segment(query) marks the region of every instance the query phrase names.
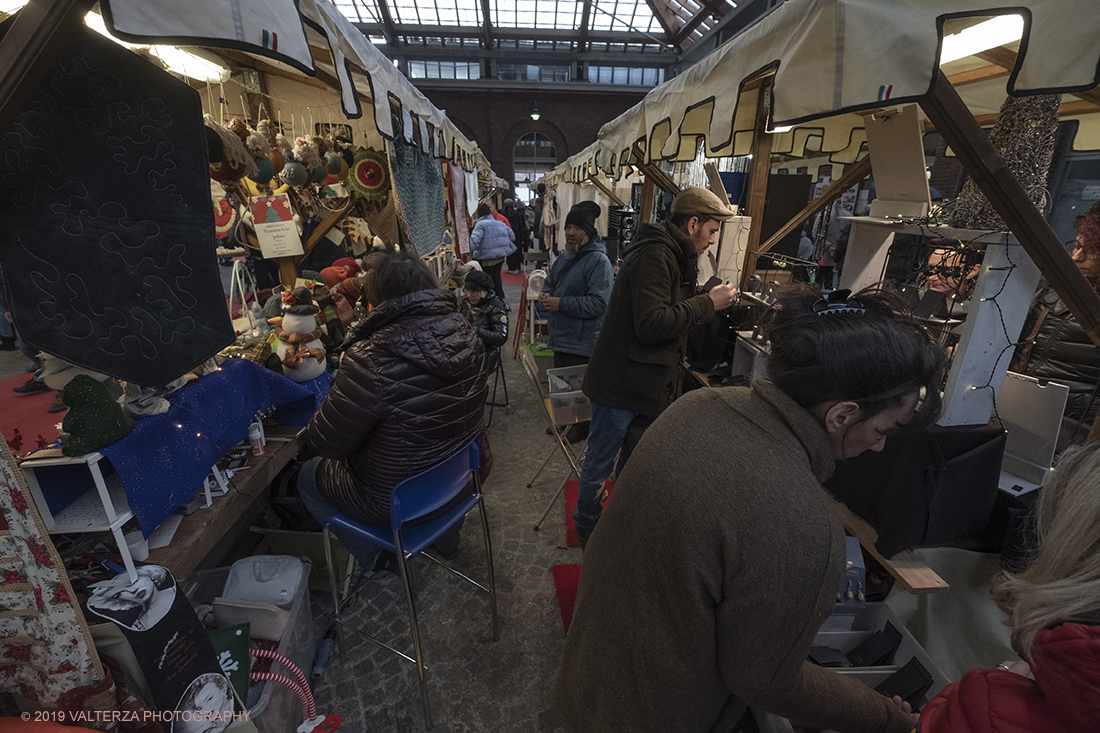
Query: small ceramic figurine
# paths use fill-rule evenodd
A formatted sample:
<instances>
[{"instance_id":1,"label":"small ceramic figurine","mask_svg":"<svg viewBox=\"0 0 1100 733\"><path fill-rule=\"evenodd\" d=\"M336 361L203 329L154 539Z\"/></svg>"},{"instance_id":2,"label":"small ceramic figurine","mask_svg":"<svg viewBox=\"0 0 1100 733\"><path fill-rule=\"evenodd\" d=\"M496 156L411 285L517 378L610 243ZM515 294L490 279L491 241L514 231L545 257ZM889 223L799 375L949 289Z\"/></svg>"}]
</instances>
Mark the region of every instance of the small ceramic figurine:
<instances>
[{"instance_id":1,"label":"small ceramic figurine","mask_svg":"<svg viewBox=\"0 0 1100 733\"><path fill-rule=\"evenodd\" d=\"M325 371L325 350L320 339L321 332L315 317L320 310L314 303L309 288L299 287L283 294L283 316L269 319L279 340L276 352L283 365L283 374L294 381L304 382L312 380Z\"/></svg>"}]
</instances>

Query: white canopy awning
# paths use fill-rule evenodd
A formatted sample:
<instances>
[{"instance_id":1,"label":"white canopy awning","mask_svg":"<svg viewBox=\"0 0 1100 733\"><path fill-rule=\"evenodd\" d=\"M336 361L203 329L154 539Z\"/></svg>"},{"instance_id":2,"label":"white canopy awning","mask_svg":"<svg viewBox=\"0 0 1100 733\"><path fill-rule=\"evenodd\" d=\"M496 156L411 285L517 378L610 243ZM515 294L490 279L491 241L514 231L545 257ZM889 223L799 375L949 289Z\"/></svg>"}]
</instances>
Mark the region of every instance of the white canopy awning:
<instances>
[{"instance_id":1,"label":"white canopy awning","mask_svg":"<svg viewBox=\"0 0 1100 733\"><path fill-rule=\"evenodd\" d=\"M960 94L976 114L996 112L1006 94L1072 93L1094 88L1100 81L1100 20L1094 0L1024 0L1010 4L993 0L788 0L762 20L677 77L654 89L638 104L603 127L595 144L557 168L553 174L559 178L598 167L616 176L618 164L636 141L643 144L647 159L692 160L701 140L708 158L749 153L758 97L756 91L743 91L747 82L772 70L770 127L797 126L773 140L773 152L799 155L810 137L821 137L820 149L839 162L854 161L865 138L859 111L917 101L929 92L938 67L945 26L963 26L969 19L1001 15L1023 15L1023 31L1016 64L1009 75L960 87ZM1095 142L1100 137L1089 131L1083 138ZM957 61L960 69L975 59Z\"/></svg>"},{"instance_id":2,"label":"white canopy awning","mask_svg":"<svg viewBox=\"0 0 1100 733\"><path fill-rule=\"evenodd\" d=\"M375 126L381 135L391 140L399 135L411 143L415 126L420 128L419 140L424 149L442 157L447 157L468 170L476 169L478 146L459 132L442 111L433 105L329 0L205 0L188 0L187 12L180 12L179 0L101 0L105 24L113 35L128 42L202 46L233 49L273 59L310 76L324 71L338 79L344 114L352 120L362 115L361 95L370 98ZM322 38L332 58L315 59L312 48L318 47ZM401 109L401 129L394 129L391 100Z\"/></svg>"}]
</instances>

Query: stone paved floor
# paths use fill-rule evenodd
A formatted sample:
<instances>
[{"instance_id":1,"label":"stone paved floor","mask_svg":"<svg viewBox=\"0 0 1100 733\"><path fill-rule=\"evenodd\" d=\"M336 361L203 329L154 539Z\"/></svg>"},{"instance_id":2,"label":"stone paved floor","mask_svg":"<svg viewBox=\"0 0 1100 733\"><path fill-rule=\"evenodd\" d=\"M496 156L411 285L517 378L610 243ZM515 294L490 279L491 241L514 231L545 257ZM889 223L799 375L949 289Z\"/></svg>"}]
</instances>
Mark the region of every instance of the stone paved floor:
<instances>
[{"instance_id":1,"label":"stone paved floor","mask_svg":"<svg viewBox=\"0 0 1100 733\"><path fill-rule=\"evenodd\" d=\"M500 620L500 641L492 642L488 597L427 561L417 561L418 607L427 664L434 730L443 733L476 732L563 731L560 720L549 711L549 696L564 638L551 571L554 564L580 562L580 550L564 546L564 510L560 500L540 533L532 528L566 473L566 460L557 453L532 489L525 486L555 443L545 432L546 423L536 395L519 361L504 359L511 406L496 409L489 432L494 468L485 488L496 574ZM318 710L343 715L343 729L352 733L384 733L425 730L414 666L364 639L346 633L345 648L315 688ZM398 649L411 650L402 585L396 575L367 582L357 601L353 618L370 634L395 641ZM486 577L481 526L475 509L466 522L457 567L480 581ZM331 623L332 601L329 593L314 593L312 600L316 630L319 637ZM513 332L520 286L505 286L512 308Z\"/></svg>"}]
</instances>

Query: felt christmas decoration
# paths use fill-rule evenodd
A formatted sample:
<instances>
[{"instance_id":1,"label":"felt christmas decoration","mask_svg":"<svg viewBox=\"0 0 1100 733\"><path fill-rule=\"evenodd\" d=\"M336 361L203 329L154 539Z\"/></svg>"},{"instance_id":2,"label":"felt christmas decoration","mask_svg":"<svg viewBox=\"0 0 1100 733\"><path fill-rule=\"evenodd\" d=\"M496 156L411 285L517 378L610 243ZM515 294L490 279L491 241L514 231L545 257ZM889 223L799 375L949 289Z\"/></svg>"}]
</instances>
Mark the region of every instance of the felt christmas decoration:
<instances>
[{"instance_id":1,"label":"felt christmas decoration","mask_svg":"<svg viewBox=\"0 0 1100 733\"><path fill-rule=\"evenodd\" d=\"M221 163L224 159L224 147L220 137L216 131L208 126L203 126L206 134L209 159L209 163Z\"/></svg>"},{"instance_id":2,"label":"felt christmas decoration","mask_svg":"<svg viewBox=\"0 0 1100 733\"><path fill-rule=\"evenodd\" d=\"M122 407L109 397L105 385L86 375L77 375L63 389L63 399L69 409L63 421L63 431L69 435L63 442L62 453L67 456L81 456L112 444L134 429L134 420L124 415Z\"/></svg>"},{"instance_id":3,"label":"felt christmas decoration","mask_svg":"<svg viewBox=\"0 0 1100 733\"><path fill-rule=\"evenodd\" d=\"M232 118L226 127L232 132L237 135L243 144L246 143L250 133L249 129L246 123L238 118Z\"/></svg>"},{"instance_id":4,"label":"felt christmas decoration","mask_svg":"<svg viewBox=\"0 0 1100 733\"><path fill-rule=\"evenodd\" d=\"M271 144L258 132L252 130L245 141L246 149L252 157L267 156L270 150Z\"/></svg>"},{"instance_id":5,"label":"felt christmas decoration","mask_svg":"<svg viewBox=\"0 0 1100 733\"><path fill-rule=\"evenodd\" d=\"M293 147L289 140L281 133L277 133L275 137L274 147L277 148L284 158L285 162L289 162L295 159L293 152Z\"/></svg>"},{"instance_id":6,"label":"felt christmas decoration","mask_svg":"<svg viewBox=\"0 0 1100 733\"><path fill-rule=\"evenodd\" d=\"M275 171L271 160L265 156L259 156L253 159L258 169L258 175L249 177L254 181L258 183L265 184L269 183L274 176Z\"/></svg>"},{"instance_id":7,"label":"felt christmas decoration","mask_svg":"<svg viewBox=\"0 0 1100 733\"><path fill-rule=\"evenodd\" d=\"M276 128L269 119L259 120L256 126L256 132L263 136L268 143L269 147L275 145L277 132Z\"/></svg>"},{"instance_id":8,"label":"felt christmas decoration","mask_svg":"<svg viewBox=\"0 0 1100 733\"><path fill-rule=\"evenodd\" d=\"M312 170L312 183L322 183L327 176L327 172L324 165L319 165Z\"/></svg>"},{"instance_id":9,"label":"felt christmas decoration","mask_svg":"<svg viewBox=\"0 0 1100 733\"><path fill-rule=\"evenodd\" d=\"M242 177L257 175L258 171L239 136L222 126L216 123L210 115L206 114L204 118L206 126L217 132L222 142L224 150L224 164L228 166L229 175L241 174L234 177L225 177L221 178L214 176L214 163L211 167L212 175L217 180L238 180Z\"/></svg>"},{"instance_id":10,"label":"felt christmas decoration","mask_svg":"<svg viewBox=\"0 0 1100 733\"><path fill-rule=\"evenodd\" d=\"M311 139L304 138L297 138L293 147L293 151L295 159L311 171L321 166L321 157L317 148Z\"/></svg>"},{"instance_id":11,"label":"felt christmas decoration","mask_svg":"<svg viewBox=\"0 0 1100 733\"><path fill-rule=\"evenodd\" d=\"M274 171L278 172L282 170L287 161L281 150L276 146L272 145L269 151L268 155L273 167Z\"/></svg>"},{"instance_id":12,"label":"felt christmas decoration","mask_svg":"<svg viewBox=\"0 0 1100 733\"><path fill-rule=\"evenodd\" d=\"M286 185L298 187L308 184L310 179L310 175L306 168L301 163L294 161L286 163L280 174L280 178Z\"/></svg>"}]
</instances>

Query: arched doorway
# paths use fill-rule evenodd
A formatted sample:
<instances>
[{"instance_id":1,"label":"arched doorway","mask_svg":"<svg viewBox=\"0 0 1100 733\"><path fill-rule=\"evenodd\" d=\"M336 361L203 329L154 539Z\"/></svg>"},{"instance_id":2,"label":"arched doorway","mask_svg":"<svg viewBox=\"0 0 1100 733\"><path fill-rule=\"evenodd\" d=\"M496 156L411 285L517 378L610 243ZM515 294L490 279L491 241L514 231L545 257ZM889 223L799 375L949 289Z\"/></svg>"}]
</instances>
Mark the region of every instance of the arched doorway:
<instances>
[{"instance_id":1,"label":"arched doorway","mask_svg":"<svg viewBox=\"0 0 1100 733\"><path fill-rule=\"evenodd\" d=\"M526 204L535 196L530 186L533 182L554 168L557 163L557 151L554 142L547 136L538 132L530 132L520 137L513 148L513 167L515 179L516 196Z\"/></svg>"}]
</instances>

